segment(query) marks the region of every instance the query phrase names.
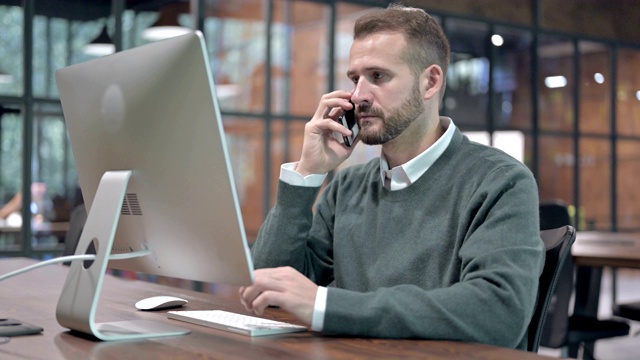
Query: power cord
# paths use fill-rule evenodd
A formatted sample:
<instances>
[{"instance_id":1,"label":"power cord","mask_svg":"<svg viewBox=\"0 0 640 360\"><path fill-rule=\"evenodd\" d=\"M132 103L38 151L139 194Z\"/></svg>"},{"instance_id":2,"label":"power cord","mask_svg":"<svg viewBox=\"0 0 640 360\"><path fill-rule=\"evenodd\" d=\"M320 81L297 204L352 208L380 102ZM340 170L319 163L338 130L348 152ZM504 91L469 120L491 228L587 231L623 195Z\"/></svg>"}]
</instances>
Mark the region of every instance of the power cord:
<instances>
[{"instance_id":1,"label":"power cord","mask_svg":"<svg viewBox=\"0 0 640 360\"><path fill-rule=\"evenodd\" d=\"M0 281L40 268L45 266L63 262L74 261L96 260L96 254L85 254L83 255L74 255L58 257L53 259L46 260L0 276ZM136 252L124 254L114 254L110 255L109 260L122 260L145 256L150 254L151 250L142 250Z\"/></svg>"}]
</instances>

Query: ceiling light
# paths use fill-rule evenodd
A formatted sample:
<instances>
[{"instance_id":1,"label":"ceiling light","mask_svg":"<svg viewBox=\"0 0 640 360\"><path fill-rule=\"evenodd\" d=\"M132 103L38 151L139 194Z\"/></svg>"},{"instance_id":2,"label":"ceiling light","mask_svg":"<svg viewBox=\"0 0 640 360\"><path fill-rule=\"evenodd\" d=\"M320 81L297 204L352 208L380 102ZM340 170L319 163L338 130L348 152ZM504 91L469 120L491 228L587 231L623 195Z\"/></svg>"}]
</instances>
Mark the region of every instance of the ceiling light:
<instances>
[{"instance_id":1,"label":"ceiling light","mask_svg":"<svg viewBox=\"0 0 640 360\"><path fill-rule=\"evenodd\" d=\"M184 27L174 26L159 26L157 27L152 27L144 30L142 35L143 39L150 41L157 41L181 35L185 34L191 31L190 29Z\"/></svg>"},{"instance_id":2,"label":"ceiling light","mask_svg":"<svg viewBox=\"0 0 640 360\"><path fill-rule=\"evenodd\" d=\"M492 44L498 47L503 45L504 44L504 40L502 36L497 34L495 34L491 36L491 38Z\"/></svg>"},{"instance_id":3,"label":"ceiling light","mask_svg":"<svg viewBox=\"0 0 640 360\"><path fill-rule=\"evenodd\" d=\"M552 76L546 77L544 81L545 85L549 88L559 88L564 87L567 85L567 81L566 77L559 75L561 76Z\"/></svg>"},{"instance_id":4,"label":"ceiling light","mask_svg":"<svg viewBox=\"0 0 640 360\"><path fill-rule=\"evenodd\" d=\"M240 86L235 84L219 84L221 85L216 85L216 94L219 100L220 99L224 99L231 98L240 94L241 90Z\"/></svg>"},{"instance_id":5,"label":"ceiling light","mask_svg":"<svg viewBox=\"0 0 640 360\"><path fill-rule=\"evenodd\" d=\"M599 73L595 73L594 75L594 79L596 82L596 83L600 84L604 83L605 79L603 74Z\"/></svg>"},{"instance_id":6,"label":"ceiling light","mask_svg":"<svg viewBox=\"0 0 640 360\"><path fill-rule=\"evenodd\" d=\"M107 25L105 24L100 34L95 39L85 46L84 51L85 54L98 57L109 55L115 53L115 46L112 41L107 31Z\"/></svg>"},{"instance_id":7,"label":"ceiling light","mask_svg":"<svg viewBox=\"0 0 640 360\"><path fill-rule=\"evenodd\" d=\"M160 9L158 18L152 26L144 30L141 35L144 40L151 41L157 41L185 34L191 32L191 29L181 26L178 21L178 15L181 13L179 4L175 4L175 6L171 6L167 5Z\"/></svg>"}]
</instances>

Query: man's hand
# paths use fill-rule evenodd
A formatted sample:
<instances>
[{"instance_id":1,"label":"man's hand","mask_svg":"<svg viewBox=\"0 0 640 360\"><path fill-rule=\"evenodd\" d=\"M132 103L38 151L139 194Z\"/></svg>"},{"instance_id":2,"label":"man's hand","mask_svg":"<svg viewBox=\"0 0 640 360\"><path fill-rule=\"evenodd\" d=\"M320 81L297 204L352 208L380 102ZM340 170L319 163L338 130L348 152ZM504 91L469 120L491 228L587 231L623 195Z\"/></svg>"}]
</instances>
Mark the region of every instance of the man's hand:
<instances>
[{"instance_id":1,"label":"man's hand","mask_svg":"<svg viewBox=\"0 0 640 360\"><path fill-rule=\"evenodd\" d=\"M281 267L275 268L259 269L254 272L255 277L253 285L240 288L240 293L241 301L247 310L255 312L258 315L262 315L267 306L278 306L284 310L292 314L307 325L311 325L312 318L316 294L318 286L311 281L306 277L291 267Z\"/></svg>"},{"instance_id":2,"label":"man's hand","mask_svg":"<svg viewBox=\"0 0 640 360\"><path fill-rule=\"evenodd\" d=\"M336 91L331 93L323 95L320 102L317 110L313 117L305 126L304 139L301 158L296 169L297 172L304 176L311 174L324 174L335 169L341 163L348 158L355 146L348 147L339 140L334 137L334 131L344 135L351 135L351 131L346 128L341 124L337 120L343 111L351 109L352 105L348 102L351 97L351 93L344 91Z\"/></svg>"}]
</instances>

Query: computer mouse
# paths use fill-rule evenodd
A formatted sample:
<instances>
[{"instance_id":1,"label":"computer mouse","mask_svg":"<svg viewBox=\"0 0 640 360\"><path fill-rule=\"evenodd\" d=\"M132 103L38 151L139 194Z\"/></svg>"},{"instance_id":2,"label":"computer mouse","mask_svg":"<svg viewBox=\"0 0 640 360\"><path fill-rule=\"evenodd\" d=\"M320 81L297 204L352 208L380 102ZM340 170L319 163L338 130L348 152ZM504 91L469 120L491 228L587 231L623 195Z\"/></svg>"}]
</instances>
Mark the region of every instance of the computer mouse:
<instances>
[{"instance_id":1,"label":"computer mouse","mask_svg":"<svg viewBox=\"0 0 640 360\"><path fill-rule=\"evenodd\" d=\"M184 299L172 296L154 296L147 298L143 299L136 302L135 307L140 310L146 310L144 311L153 310L159 310L171 308L179 307L187 303L188 301Z\"/></svg>"}]
</instances>

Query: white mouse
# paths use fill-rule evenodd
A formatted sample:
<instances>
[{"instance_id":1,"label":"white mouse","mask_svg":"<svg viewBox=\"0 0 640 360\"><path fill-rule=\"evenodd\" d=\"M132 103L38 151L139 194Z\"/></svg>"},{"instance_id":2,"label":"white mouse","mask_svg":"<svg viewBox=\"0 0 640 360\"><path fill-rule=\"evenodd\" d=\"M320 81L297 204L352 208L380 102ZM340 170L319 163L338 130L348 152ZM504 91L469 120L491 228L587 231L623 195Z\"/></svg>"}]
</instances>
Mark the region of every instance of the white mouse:
<instances>
[{"instance_id":1,"label":"white mouse","mask_svg":"<svg viewBox=\"0 0 640 360\"><path fill-rule=\"evenodd\" d=\"M138 301L135 305L136 308L140 310L159 310L176 307L182 306L188 302L187 300L181 298L170 296L154 296L152 297L146 298Z\"/></svg>"}]
</instances>

